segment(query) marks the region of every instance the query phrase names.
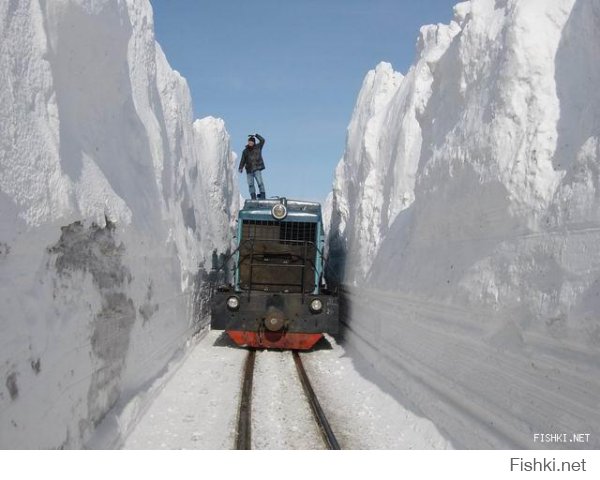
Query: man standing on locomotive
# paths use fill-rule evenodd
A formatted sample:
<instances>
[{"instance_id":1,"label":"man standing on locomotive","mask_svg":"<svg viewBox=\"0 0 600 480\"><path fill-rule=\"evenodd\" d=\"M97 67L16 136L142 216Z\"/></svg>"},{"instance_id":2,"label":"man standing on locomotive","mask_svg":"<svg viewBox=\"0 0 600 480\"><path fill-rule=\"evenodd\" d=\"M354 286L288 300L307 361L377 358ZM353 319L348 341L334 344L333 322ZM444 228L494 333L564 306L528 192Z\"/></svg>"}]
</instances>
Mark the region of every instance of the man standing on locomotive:
<instances>
[{"instance_id":1,"label":"man standing on locomotive","mask_svg":"<svg viewBox=\"0 0 600 480\"><path fill-rule=\"evenodd\" d=\"M257 133L248 137L247 145L243 151L239 167L239 172L242 173L244 167L246 168L246 172L250 195L253 200L257 198L254 182L256 180L260 192L257 199L265 199L266 197L264 183L262 177L262 171L265 167L262 155L262 149L266 140L262 136ZM258 139L260 143L256 146L256 139Z\"/></svg>"}]
</instances>

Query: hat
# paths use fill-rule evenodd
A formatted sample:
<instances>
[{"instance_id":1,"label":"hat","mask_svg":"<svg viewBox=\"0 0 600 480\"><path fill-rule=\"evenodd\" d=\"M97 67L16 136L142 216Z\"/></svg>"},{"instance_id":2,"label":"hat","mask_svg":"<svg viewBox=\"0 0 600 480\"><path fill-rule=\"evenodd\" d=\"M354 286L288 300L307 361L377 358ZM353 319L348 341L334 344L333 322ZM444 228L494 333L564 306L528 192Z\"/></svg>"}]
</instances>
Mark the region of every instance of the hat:
<instances>
[{"instance_id":1,"label":"hat","mask_svg":"<svg viewBox=\"0 0 600 480\"><path fill-rule=\"evenodd\" d=\"M249 137L248 135L248 140L246 141L251 141L256 144L256 140L254 136L250 135Z\"/></svg>"}]
</instances>

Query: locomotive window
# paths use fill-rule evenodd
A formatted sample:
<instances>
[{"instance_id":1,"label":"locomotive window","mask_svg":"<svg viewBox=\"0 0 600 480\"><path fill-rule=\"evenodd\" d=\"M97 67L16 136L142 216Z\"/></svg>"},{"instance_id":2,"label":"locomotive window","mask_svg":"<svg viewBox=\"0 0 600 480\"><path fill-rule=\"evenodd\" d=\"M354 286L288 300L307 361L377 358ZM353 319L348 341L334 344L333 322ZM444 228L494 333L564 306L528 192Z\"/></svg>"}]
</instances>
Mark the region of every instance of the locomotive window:
<instances>
[{"instance_id":1,"label":"locomotive window","mask_svg":"<svg viewBox=\"0 0 600 480\"><path fill-rule=\"evenodd\" d=\"M272 240L279 240L279 222L272 221L250 220L244 220L243 224L242 235L243 239Z\"/></svg>"},{"instance_id":2,"label":"locomotive window","mask_svg":"<svg viewBox=\"0 0 600 480\"><path fill-rule=\"evenodd\" d=\"M317 223L308 222L285 222L254 220L244 220L242 235L244 239L248 239L253 238L261 240L279 240L281 244L289 244L297 242L316 242Z\"/></svg>"},{"instance_id":3,"label":"locomotive window","mask_svg":"<svg viewBox=\"0 0 600 480\"><path fill-rule=\"evenodd\" d=\"M282 222L280 226L280 239L282 243L288 243L288 241L315 242L316 240L316 224L307 222Z\"/></svg>"}]
</instances>

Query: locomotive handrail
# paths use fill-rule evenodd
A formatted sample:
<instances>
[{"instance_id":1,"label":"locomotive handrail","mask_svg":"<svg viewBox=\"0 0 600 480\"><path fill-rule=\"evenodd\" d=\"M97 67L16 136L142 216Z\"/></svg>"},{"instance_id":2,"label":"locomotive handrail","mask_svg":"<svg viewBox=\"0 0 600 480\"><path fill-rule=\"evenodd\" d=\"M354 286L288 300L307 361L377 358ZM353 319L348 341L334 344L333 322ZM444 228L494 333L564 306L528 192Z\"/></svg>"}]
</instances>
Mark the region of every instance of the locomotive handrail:
<instances>
[{"instance_id":1,"label":"locomotive handrail","mask_svg":"<svg viewBox=\"0 0 600 480\"><path fill-rule=\"evenodd\" d=\"M250 244L252 248L252 255L254 252L254 242L260 242L278 243L285 245L292 244L298 246L313 246L323 261L323 265L325 270L331 269L325 261L324 248L319 248L315 241L307 240L296 240L288 239L268 238L252 237L241 241L236 248L223 258L221 265L217 268L211 269L216 272L225 271L227 266L234 255L240 252L243 247ZM240 257L240 261L233 265L232 272L235 274L239 269L239 264L242 260L246 260L250 255L245 255ZM313 271L317 271L317 266L313 258L306 259ZM301 284L289 284L289 286L300 286L304 294L304 282ZM277 264L266 264L263 266L277 266ZM304 279L304 273L305 269L303 267L302 272L302 279ZM249 292L254 283L251 281ZM322 273L319 282L321 282Z\"/></svg>"},{"instance_id":2,"label":"locomotive handrail","mask_svg":"<svg viewBox=\"0 0 600 480\"><path fill-rule=\"evenodd\" d=\"M300 268L304 269L306 265L294 265L278 263L250 263L254 266L259 266L273 268L281 267L296 268ZM314 272L316 270L316 266L312 259L307 260L311 267ZM256 257L256 254L252 255L248 254L241 257L240 262L249 258L250 257ZM291 286L293 285L300 286L300 284L285 284ZM259 283L252 282L253 285ZM265 285L269 285L270 284L265 283ZM237 270L237 265L236 268Z\"/></svg>"},{"instance_id":3,"label":"locomotive handrail","mask_svg":"<svg viewBox=\"0 0 600 480\"><path fill-rule=\"evenodd\" d=\"M251 238L242 241L234 250L227 255L224 256L222 264L217 268L210 269L214 271L219 271L224 270L227 263L236 253L238 253L241 247L248 242L260 241L261 242L282 242L303 243L312 244L316 248L317 252L321 254L322 258L324 255L324 251L317 246L315 242L309 241L289 240L273 239Z\"/></svg>"},{"instance_id":4,"label":"locomotive handrail","mask_svg":"<svg viewBox=\"0 0 600 480\"><path fill-rule=\"evenodd\" d=\"M259 238L254 237L241 241L239 249L244 245L250 244L250 253L245 255L240 258L239 264L250 256L250 275L248 291L248 296L250 299L253 285L266 285L281 286L300 287L303 299L305 294L305 276L307 256L307 246L311 245L317 248L314 242L307 240L286 240L270 238ZM287 242L283 244L291 243L304 247L304 254L301 258L303 260L300 283L291 283L279 284L253 281L253 268L255 265L253 260L256 253L254 246L256 242L267 243L276 243ZM308 260L313 272L316 271L316 266L312 259ZM260 266L271 267L281 266L283 264L263 264ZM260 252L264 255L270 252ZM240 286L241 290L247 290L245 289ZM277 255L279 253L275 252L273 254Z\"/></svg>"}]
</instances>

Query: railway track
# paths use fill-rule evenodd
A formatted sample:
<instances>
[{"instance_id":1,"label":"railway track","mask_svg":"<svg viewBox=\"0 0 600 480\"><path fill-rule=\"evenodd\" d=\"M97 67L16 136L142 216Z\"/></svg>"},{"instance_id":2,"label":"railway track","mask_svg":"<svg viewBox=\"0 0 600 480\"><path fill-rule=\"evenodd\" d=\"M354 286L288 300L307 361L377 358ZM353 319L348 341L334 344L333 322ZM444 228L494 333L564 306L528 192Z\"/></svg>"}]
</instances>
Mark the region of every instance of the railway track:
<instances>
[{"instance_id":1,"label":"railway track","mask_svg":"<svg viewBox=\"0 0 600 480\"><path fill-rule=\"evenodd\" d=\"M247 450L251 449L252 441L251 427L252 421L252 392L256 351L250 350L246 359L244 369L244 375L242 383L242 391L239 409L237 430L236 437L236 449L241 450ZM313 389L299 354L296 350L292 353L297 373L308 403L310 406L313 416L326 448L334 450L339 450L340 446L335 436Z\"/></svg>"},{"instance_id":2,"label":"railway track","mask_svg":"<svg viewBox=\"0 0 600 480\"><path fill-rule=\"evenodd\" d=\"M244 376L242 386L242 391L239 409L236 439L236 449L241 450L251 450L251 402L255 360L256 352L253 348L248 353L245 363L244 370Z\"/></svg>"}]
</instances>

